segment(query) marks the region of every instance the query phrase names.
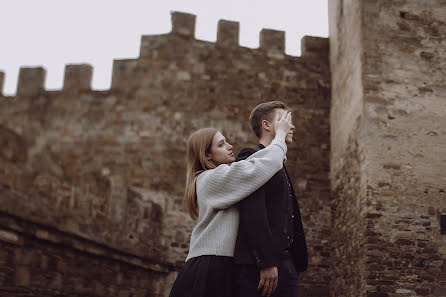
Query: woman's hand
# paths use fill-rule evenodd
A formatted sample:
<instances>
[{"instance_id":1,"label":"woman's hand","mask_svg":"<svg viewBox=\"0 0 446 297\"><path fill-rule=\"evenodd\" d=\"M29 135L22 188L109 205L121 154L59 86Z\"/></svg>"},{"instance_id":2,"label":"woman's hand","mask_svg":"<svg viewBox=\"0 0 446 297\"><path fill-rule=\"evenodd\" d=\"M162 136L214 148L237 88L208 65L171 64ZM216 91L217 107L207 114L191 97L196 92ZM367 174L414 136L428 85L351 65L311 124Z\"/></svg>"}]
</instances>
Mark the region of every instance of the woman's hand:
<instances>
[{"instance_id":1,"label":"woman's hand","mask_svg":"<svg viewBox=\"0 0 446 297\"><path fill-rule=\"evenodd\" d=\"M274 122L274 129L276 134L275 137L284 141L287 135L291 130L292 126L291 117L291 113L286 110L280 115L282 116L276 115Z\"/></svg>"}]
</instances>

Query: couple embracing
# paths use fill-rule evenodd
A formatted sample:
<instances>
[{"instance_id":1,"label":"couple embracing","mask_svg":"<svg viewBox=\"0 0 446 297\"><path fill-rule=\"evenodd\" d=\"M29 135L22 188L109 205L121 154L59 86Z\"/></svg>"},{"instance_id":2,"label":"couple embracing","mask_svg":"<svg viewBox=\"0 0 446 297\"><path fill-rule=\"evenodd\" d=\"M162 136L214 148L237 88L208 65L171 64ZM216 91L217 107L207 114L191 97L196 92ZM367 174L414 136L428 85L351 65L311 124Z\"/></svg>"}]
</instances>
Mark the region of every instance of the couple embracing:
<instances>
[{"instance_id":1,"label":"couple embracing","mask_svg":"<svg viewBox=\"0 0 446 297\"><path fill-rule=\"evenodd\" d=\"M252 130L260 140L257 148L243 148L235 160L231 146L221 132L212 128L205 128L192 133L187 144L187 173L185 195L186 205L191 217L197 221L191 235L189 252L184 266L178 275L170 293L170 297L255 297L259 296L294 297L298 296L298 273L306 270L308 261L306 242L299 209L291 179L284 165L286 159L287 145L293 141L293 127L291 113L286 110L285 104L279 101L271 101L260 104L253 109L249 119Z\"/></svg>"}]
</instances>

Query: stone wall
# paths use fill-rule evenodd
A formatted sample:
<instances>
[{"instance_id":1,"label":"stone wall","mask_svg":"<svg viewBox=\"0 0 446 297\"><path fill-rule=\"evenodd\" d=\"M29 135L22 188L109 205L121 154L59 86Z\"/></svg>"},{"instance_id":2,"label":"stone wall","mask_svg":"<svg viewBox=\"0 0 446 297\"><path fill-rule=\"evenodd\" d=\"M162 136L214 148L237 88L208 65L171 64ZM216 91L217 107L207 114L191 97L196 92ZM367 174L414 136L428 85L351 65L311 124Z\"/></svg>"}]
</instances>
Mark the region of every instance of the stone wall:
<instances>
[{"instance_id":1,"label":"stone wall","mask_svg":"<svg viewBox=\"0 0 446 297\"><path fill-rule=\"evenodd\" d=\"M170 288L168 279L174 277L174 272L169 273L168 268L133 256L54 229L17 218L4 213L0 213L0 221L1 225L0 234L0 297L25 296L41 297L48 296L144 296L158 297L166 296Z\"/></svg>"},{"instance_id":2,"label":"stone wall","mask_svg":"<svg viewBox=\"0 0 446 297\"><path fill-rule=\"evenodd\" d=\"M357 24L361 23L359 11L361 7L359 1L350 1L348 5L343 4L343 1L329 1L330 57L330 62L332 82L332 97L330 117L331 133L331 145L330 170L332 198L332 241L333 250L331 260L331 296L363 296L366 287L365 276L364 236L365 230L364 220L366 215L363 208L366 197L362 162L364 149L364 145L361 135L363 118L362 113L363 100L362 95L362 46L360 37L361 29Z\"/></svg>"},{"instance_id":3,"label":"stone wall","mask_svg":"<svg viewBox=\"0 0 446 297\"><path fill-rule=\"evenodd\" d=\"M214 126L222 130L237 152L244 146L256 146L256 140L247 125L249 110L262 101L278 99L286 102L294 112L296 142L290 147L287 165L295 183L309 245L310 267L301 280L301 296L366 296L371 297L446 296L446 236L440 234L440 215L446 214L445 174L446 130L445 43L446 25L444 1L412 0L330 0L330 67L328 61L328 40L306 36L302 41L302 57L291 57L284 54L284 32L264 29L260 34L260 49L249 49L238 46L239 24L220 20L216 44L194 39L195 16L173 12L171 34L142 37L140 58L115 61L111 89L107 91L90 90L92 67L88 65L67 65L63 90L44 91L45 70L41 68L23 68L20 73L17 96L0 98L0 296L74 296L79 294L97 296L166 296L187 253L189 236L194 223L185 213L183 203L185 143L188 135L199 127ZM0 72L0 91L5 75Z\"/></svg>"},{"instance_id":4,"label":"stone wall","mask_svg":"<svg viewBox=\"0 0 446 297\"><path fill-rule=\"evenodd\" d=\"M328 40L323 38L303 37L301 58L284 55L284 32L262 29L259 49L242 48L238 44L239 24L220 20L216 44L194 39L195 16L173 12L171 34L142 37L140 57L136 59L116 60L114 64L111 90L95 91L90 89L92 69L90 65L67 65L63 89L58 91L44 91L45 70L41 68L24 68L20 71L17 96L0 97L0 210L5 218L45 229L49 238L58 237L59 233L82 242L90 248L79 248L70 240L62 247L23 228L2 221L1 228L23 239L24 245L11 243L4 239L1 245L9 252L2 254L2 269L11 273L0 279L0 286L37 292L43 288L34 282L34 272L42 272L42 267L32 270L28 264L9 257L23 252L45 258L55 257L72 264L72 257L81 257L72 274L77 276L87 270L107 278L104 284L118 286L117 291L94 291L92 281L88 292L95 296L118 296L118 290L128 290L127 286L119 287L116 280L107 276L119 271L132 271L155 279L134 289L148 289L147 296L165 296L188 251L189 235L194 223L185 213L182 199L185 177L185 146L188 135L200 127L213 126L222 130L237 153L243 146L256 146L257 142L249 128L247 119L252 108L260 102L271 100L284 100L292 110L296 127L294 144L290 146L287 166L295 183L309 245L310 267L302 277L302 292L307 296L329 296L330 225L329 138L330 72L328 62ZM61 294L84 294L83 285L72 287ZM59 296L57 286L46 292L46 296ZM110 252L95 253L97 245ZM88 282L92 275L88 274L78 282Z\"/></svg>"},{"instance_id":5,"label":"stone wall","mask_svg":"<svg viewBox=\"0 0 446 297\"><path fill-rule=\"evenodd\" d=\"M331 170L334 212L332 221L349 225L334 226L333 275L331 285L331 296L363 296L384 297L407 296L446 296L446 237L440 233L440 215L446 213L445 193L446 139L446 97L445 76L446 56L444 51L446 36L446 4L442 1L426 1L410 0L394 1L363 0L359 1L332 1L330 9L330 34L332 81L332 108L331 112L332 150ZM359 275L351 275L349 271L358 271Z\"/></svg>"}]
</instances>

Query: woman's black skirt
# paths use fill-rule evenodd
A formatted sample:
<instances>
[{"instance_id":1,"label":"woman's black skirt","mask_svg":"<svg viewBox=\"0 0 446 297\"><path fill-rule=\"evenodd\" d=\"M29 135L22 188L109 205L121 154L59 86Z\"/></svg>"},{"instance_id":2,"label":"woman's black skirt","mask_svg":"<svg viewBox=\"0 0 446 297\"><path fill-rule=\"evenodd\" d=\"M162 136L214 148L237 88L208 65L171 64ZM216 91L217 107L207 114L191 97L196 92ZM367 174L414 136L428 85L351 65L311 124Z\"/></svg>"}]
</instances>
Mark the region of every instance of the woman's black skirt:
<instances>
[{"instance_id":1,"label":"woman's black skirt","mask_svg":"<svg viewBox=\"0 0 446 297\"><path fill-rule=\"evenodd\" d=\"M170 293L169 297L231 297L231 282L233 261L233 257L217 256L199 256L191 259L187 261L178 275Z\"/></svg>"}]
</instances>

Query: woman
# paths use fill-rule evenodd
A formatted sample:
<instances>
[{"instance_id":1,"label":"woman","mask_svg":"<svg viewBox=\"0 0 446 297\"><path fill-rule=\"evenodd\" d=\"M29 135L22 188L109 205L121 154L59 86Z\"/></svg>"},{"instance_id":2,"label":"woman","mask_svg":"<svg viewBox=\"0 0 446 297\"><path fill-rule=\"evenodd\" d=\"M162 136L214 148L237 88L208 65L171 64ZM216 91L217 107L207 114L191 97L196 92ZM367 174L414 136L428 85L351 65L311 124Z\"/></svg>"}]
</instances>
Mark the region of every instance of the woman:
<instances>
[{"instance_id":1,"label":"woman","mask_svg":"<svg viewBox=\"0 0 446 297\"><path fill-rule=\"evenodd\" d=\"M170 293L170 297L231 297L231 281L232 261L239 222L239 215L235 204L258 189L282 168L287 149L285 142L285 138L291 127L291 114L286 110L280 118L276 117L274 124L276 135L274 140L268 147L253 154L246 160L232 163L235 159L231 146L220 132L212 128L201 129L191 135L187 144L187 175L185 197L188 211L192 218L198 220L191 235L189 252L184 266L177 277Z\"/></svg>"}]
</instances>

